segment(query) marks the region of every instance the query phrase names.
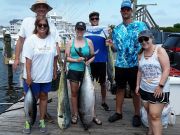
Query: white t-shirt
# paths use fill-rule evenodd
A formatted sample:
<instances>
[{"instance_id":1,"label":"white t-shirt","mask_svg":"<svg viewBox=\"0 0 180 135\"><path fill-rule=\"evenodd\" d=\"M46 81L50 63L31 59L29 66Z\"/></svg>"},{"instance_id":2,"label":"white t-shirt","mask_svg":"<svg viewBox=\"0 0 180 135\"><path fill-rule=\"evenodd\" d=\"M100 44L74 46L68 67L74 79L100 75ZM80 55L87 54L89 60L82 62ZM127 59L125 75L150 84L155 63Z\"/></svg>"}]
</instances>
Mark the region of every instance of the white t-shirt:
<instances>
[{"instance_id":1,"label":"white t-shirt","mask_svg":"<svg viewBox=\"0 0 180 135\"><path fill-rule=\"evenodd\" d=\"M53 68L54 58L57 54L56 46L56 42L54 38L51 34L49 35L44 39L39 38L35 33L28 38L26 40L24 44L23 57L26 58L26 57L32 60L31 73L31 75L33 82L38 83L45 83L50 82L52 81L53 73ZM24 64L24 68L23 77L25 79L27 79L26 64Z\"/></svg>"},{"instance_id":2,"label":"white t-shirt","mask_svg":"<svg viewBox=\"0 0 180 135\"><path fill-rule=\"evenodd\" d=\"M18 35L21 37L25 38L25 39L31 36L32 35L35 28L35 24L34 24L36 20L36 17L28 17L24 19L21 25L20 31L19 31ZM48 21L50 28L50 34L52 34L52 35L55 39L58 44L60 42L60 38L57 30L54 24L49 21ZM21 57L21 62L24 63L25 63L25 58ZM22 53L23 51L25 49L22 49Z\"/></svg>"}]
</instances>

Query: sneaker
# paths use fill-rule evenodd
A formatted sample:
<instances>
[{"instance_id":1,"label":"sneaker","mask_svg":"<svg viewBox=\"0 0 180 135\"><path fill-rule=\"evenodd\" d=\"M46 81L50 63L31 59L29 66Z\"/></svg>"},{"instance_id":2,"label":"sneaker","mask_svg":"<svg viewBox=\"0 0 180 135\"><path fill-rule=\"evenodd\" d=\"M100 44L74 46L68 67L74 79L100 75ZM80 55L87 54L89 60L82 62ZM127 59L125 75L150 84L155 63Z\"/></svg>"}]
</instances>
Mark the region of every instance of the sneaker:
<instances>
[{"instance_id":1,"label":"sneaker","mask_svg":"<svg viewBox=\"0 0 180 135\"><path fill-rule=\"evenodd\" d=\"M132 123L133 127L137 127L141 126L141 119L139 115L134 115L133 118Z\"/></svg>"},{"instance_id":2,"label":"sneaker","mask_svg":"<svg viewBox=\"0 0 180 135\"><path fill-rule=\"evenodd\" d=\"M24 130L23 128L23 133L28 134L32 133L31 132L31 127L29 122L27 121L25 121Z\"/></svg>"},{"instance_id":3,"label":"sneaker","mask_svg":"<svg viewBox=\"0 0 180 135\"><path fill-rule=\"evenodd\" d=\"M109 117L108 121L110 122L114 122L118 120L122 119L122 114L116 113L113 114L113 115Z\"/></svg>"},{"instance_id":4,"label":"sneaker","mask_svg":"<svg viewBox=\"0 0 180 135\"><path fill-rule=\"evenodd\" d=\"M106 103L102 103L101 105L104 110L106 111L110 111L110 110L107 104Z\"/></svg>"},{"instance_id":5,"label":"sneaker","mask_svg":"<svg viewBox=\"0 0 180 135\"><path fill-rule=\"evenodd\" d=\"M39 123L40 132L45 133L47 131L46 126L44 120L40 120Z\"/></svg>"}]
</instances>

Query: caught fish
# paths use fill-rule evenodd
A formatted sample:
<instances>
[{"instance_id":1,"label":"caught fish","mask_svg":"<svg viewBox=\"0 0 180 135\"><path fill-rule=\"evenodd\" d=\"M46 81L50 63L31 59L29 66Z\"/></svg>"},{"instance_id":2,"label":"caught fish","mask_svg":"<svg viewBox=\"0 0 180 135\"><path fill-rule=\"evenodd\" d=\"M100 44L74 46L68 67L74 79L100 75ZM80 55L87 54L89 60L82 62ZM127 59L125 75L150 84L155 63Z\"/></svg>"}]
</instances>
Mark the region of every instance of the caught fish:
<instances>
[{"instance_id":1,"label":"caught fish","mask_svg":"<svg viewBox=\"0 0 180 135\"><path fill-rule=\"evenodd\" d=\"M29 88L27 93L26 93L24 101L24 105L25 117L28 122L30 122L31 126L32 125L34 124L36 119L37 111L36 99L33 93L32 92L31 88Z\"/></svg>"},{"instance_id":2,"label":"caught fish","mask_svg":"<svg viewBox=\"0 0 180 135\"><path fill-rule=\"evenodd\" d=\"M110 46L108 46L108 56L107 69L107 73L108 79L112 85L114 82L115 74L114 61L113 53Z\"/></svg>"},{"instance_id":3,"label":"caught fish","mask_svg":"<svg viewBox=\"0 0 180 135\"><path fill-rule=\"evenodd\" d=\"M83 125L85 130L88 130L88 126L89 127L91 122L92 122L94 115L95 98L94 86L90 75L89 70L87 66L85 66L85 70L83 80L81 83L80 89L79 92L78 104L79 116L81 121Z\"/></svg>"},{"instance_id":4,"label":"caught fish","mask_svg":"<svg viewBox=\"0 0 180 135\"><path fill-rule=\"evenodd\" d=\"M68 92L67 79L65 69L66 65L65 62L63 66L62 66L60 81L58 91L58 103L57 114L58 124L61 129L64 129L69 127L71 123L71 116L70 105L69 101Z\"/></svg>"}]
</instances>

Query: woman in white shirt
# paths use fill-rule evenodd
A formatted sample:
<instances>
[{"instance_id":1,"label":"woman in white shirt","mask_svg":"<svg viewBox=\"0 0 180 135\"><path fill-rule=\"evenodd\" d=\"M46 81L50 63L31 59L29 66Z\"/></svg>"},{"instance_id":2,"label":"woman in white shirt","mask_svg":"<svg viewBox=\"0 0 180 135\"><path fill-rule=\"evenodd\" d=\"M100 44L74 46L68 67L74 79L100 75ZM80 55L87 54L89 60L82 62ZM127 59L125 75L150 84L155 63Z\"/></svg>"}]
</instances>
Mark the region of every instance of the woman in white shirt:
<instances>
[{"instance_id":1,"label":"woman in white shirt","mask_svg":"<svg viewBox=\"0 0 180 135\"><path fill-rule=\"evenodd\" d=\"M55 39L50 32L49 26L48 22L46 18L37 18L35 22L35 25L34 34L28 38L25 42L24 46L23 55L26 59L24 67L24 71L23 75L24 81L24 89L27 94L28 88L30 86L31 86L33 94L40 100L39 102L40 118L40 123L39 127L41 132L46 132L46 126L44 121L44 117L46 113L47 103L48 97L48 93L51 89L51 84L53 77L55 80L56 76L56 63L57 59L56 43ZM26 121L25 128L26 131L30 129L28 125L28 121Z\"/></svg>"},{"instance_id":2,"label":"woman in white shirt","mask_svg":"<svg viewBox=\"0 0 180 135\"><path fill-rule=\"evenodd\" d=\"M145 31L140 32L138 39L142 46L143 51L140 53L139 58L139 65L137 79L136 94L141 95L141 97L143 105L147 112L148 116L149 128L148 135L162 135L162 134L161 113L165 105L169 103L169 83L168 78L170 69L170 65L169 58L165 50L161 47L159 47L153 44L154 39L153 35L149 30L145 30Z\"/></svg>"}]
</instances>

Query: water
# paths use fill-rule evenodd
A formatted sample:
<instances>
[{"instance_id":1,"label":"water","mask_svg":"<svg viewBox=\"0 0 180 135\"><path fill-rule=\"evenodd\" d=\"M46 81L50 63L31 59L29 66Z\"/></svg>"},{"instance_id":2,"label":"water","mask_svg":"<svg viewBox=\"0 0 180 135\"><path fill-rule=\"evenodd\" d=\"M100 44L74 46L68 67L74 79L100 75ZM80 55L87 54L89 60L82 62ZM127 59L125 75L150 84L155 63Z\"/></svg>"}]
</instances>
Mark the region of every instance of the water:
<instances>
[{"instance_id":1,"label":"water","mask_svg":"<svg viewBox=\"0 0 180 135\"><path fill-rule=\"evenodd\" d=\"M0 50L0 109L0 114L5 110L11 106L9 105L5 105L1 104L2 103L16 103L22 96L23 91L22 87L20 87L19 77L20 73L20 71L18 68L16 72L13 72L13 79L11 80L8 79L8 65L5 65L4 62L2 54L2 50ZM3 44L2 40L0 40L0 46L4 45Z\"/></svg>"}]
</instances>

